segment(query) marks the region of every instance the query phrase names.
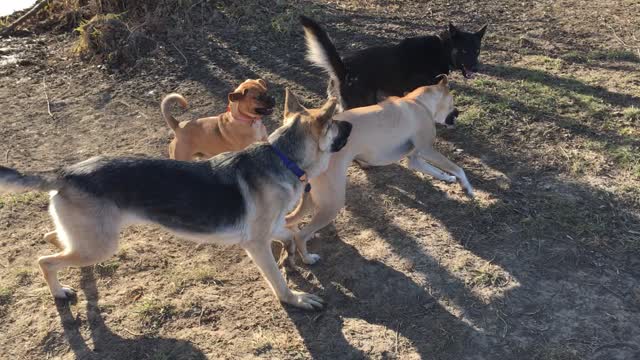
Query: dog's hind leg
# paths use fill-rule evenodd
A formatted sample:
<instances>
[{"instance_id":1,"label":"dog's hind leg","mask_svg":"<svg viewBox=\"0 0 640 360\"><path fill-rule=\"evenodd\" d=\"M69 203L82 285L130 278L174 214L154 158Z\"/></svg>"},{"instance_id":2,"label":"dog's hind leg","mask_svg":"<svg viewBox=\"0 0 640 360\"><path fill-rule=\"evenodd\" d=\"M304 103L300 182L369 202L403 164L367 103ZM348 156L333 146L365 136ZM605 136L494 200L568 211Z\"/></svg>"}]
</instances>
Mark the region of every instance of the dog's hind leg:
<instances>
[{"instance_id":1,"label":"dog's hind leg","mask_svg":"<svg viewBox=\"0 0 640 360\"><path fill-rule=\"evenodd\" d=\"M456 177L448 174L441 170L427 163L421 158L414 154L409 157L409 166L410 168L430 175L439 180L447 182L452 183L456 181Z\"/></svg>"},{"instance_id":2,"label":"dog's hind leg","mask_svg":"<svg viewBox=\"0 0 640 360\"><path fill-rule=\"evenodd\" d=\"M175 159L175 151L176 143L177 139L175 138L173 139L172 139L168 147L169 157L171 159Z\"/></svg>"},{"instance_id":3,"label":"dog's hind leg","mask_svg":"<svg viewBox=\"0 0 640 360\"><path fill-rule=\"evenodd\" d=\"M323 308L323 300L319 297L315 295L296 291L289 289L284 278L281 273L271 251L270 241L262 240L257 240L245 244L244 249L256 265L263 276L267 281L270 287L280 301L290 304L297 307L310 310Z\"/></svg>"},{"instance_id":4,"label":"dog's hind leg","mask_svg":"<svg viewBox=\"0 0 640 360\"><path fill-rule=\"evenodd\" d=\"M286 227L292 227L298 224L307 213L312 209L313 205L313 201L309 192L304 192L302 197L296 208L289 214L285 217Z\"/></svg>"},{"instance_id":5,"label":"dog's hind leg","mask_svg":"<svg viewBox=\"0 0 640 360\"><path fill-rule=\"evenodd\" d=\"M106 259L114 254L117 249L120 224L119 213L115 211L110 211L109 206L98 208L95 204L81 207L77 207L69 201L56 194L51 199L50 212L56 225L57 236L61 243L65 245L64 250L56 254L39 257L38 264L48 285L51 293L55 298L64 299L74 296L74 291L69 287L61 285L56 273L63 268L72 266L77 267L92 265Z\"/></svg>"},{"instance_id":6,"label":"dog's hind leg","mask_svg":"<svg viewBox=\"0 0 640 360\"><path fill-rule=\"evenodd\" d=\"M57 235L57 233L55 230L49 232L44 235L43 239L60 250L64 250L64 246L60 241L60 240Z\"/></svg>"},{"instance_id":7,"label":"dog's hind leg","mask_svg":"<svg viewBox=\"0 0 640 360\"><path fill-rule=\"evenodd\" d=\"M468 195L468 196L473 197L474 195L473 190L469 182L463 169L451 161L443 155L432 148L424 148L420 149L418 154L420 157L434 165L440 169L452 174L456 177L463 187Z\"/></svg>"},{"instance_id":8,"label":"dog's hind leg","mask_svg":"<svg viewBox=\"0 0 640 360\"><path fill-rule=\"evenodd\" d=\"M183 161L191 161L195 155L192 153L191 147L187 144L182 142L176 138L172 144L174 145L173 150L173 155L172 159Z\"/></svg>"},{"instance_id":9,"label":"dog's hind leg","mask_svg":"<svg viewBox=\"0 0 640 360\"><path fill-rule=\"evenodd\" d=\"M314 264L320 259L319 255L309 253L307 249L307 241L318 231L333 221L345 203L346 191L346 167L339 166L341 172L337 174L324 174L315 180L311 191L311 195L315 208L314 214L310 222L297 233L294 238L299 253L302 259L305 264Z\"/></svg>"}]
</instances>

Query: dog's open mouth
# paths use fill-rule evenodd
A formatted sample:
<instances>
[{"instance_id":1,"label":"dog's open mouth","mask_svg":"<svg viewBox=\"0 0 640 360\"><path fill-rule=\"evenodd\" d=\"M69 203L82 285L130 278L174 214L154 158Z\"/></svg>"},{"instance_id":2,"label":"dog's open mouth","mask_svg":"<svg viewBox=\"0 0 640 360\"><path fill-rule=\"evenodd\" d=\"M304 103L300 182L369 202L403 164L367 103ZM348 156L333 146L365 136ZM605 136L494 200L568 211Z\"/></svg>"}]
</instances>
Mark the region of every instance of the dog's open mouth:
<instances>
[{"instance_id":1,"label":"dog's open mouth","mask_svg":"<svg viewBox=\"0 0 640 360\"><path fill-rule=\"evenodd\" d=\"M257 114L260 115L265 116L269 115L273 113L273 108L257 108L253 111Z\"/></svg>"},{"instance_id":2,"label":"dog's open mouth","mask_svg":"<svg viewBox=\"0 0 640 360\"><path fill-rule=\"evenodd\" d=\"M470 79L474 78L475 74L475 72L469 69L465 66L463 65L461 70L463 75L466 79Z\"/></svg>"}]
</instances>

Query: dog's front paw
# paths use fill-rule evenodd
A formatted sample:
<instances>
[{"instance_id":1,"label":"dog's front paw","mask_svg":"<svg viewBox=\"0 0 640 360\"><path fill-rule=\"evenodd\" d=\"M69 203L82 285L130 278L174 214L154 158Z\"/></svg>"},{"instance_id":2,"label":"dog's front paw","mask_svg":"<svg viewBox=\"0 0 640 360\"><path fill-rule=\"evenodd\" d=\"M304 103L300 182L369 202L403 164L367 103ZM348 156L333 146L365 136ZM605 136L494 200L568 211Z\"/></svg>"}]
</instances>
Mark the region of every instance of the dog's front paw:
<instances>
[{"instance_id":1,"label":"dog's front paw","mask_svg":"<svg viewBox=\"0 0 640 360\"><path fill-rule=\"evenodd\" d=\"M317 254L310 253L302 257L303 262L308 265L312 265L316 263L319 259L320 261L320 256Z\"/></svg>"},{"instance_id":2,"label":"dog's front paw","mask_svg":"<svg viewBox=\"0 0 640 360\"><path fill-rule=\"evenodd\" d=\"M474 198L474 192L472 187L468 180L467 181L466 176L463 176L459 178L459 180L460 184L465 191L468 197L470 198Z\"/></svg>"},{"instance_id":3,"label":"dog's front paw","mask_svg":"<svg viewBox=\"0 0 640 360\"><path fill-rule=\"evenodd\" d=\"M75 299L77 297L76 293L72 288L63 286L59 291L53 294L53 295L55 299L64 301L71 300Z\"/></svg>"},{"instance_id":4,"label":"dog's front paw","mask_svg":"<svg viewBox=\"0 0 640 360\"><path fill-rule=\"evenodd\" d=\"M475 195L474 196L474 192L471 186L469 185L470 186L465 186L464 189L468 197L473 199Z\"/></svg>"},{"instance_id":5,"label":"dog's front paw","mask_svg":"<svg viewBox=\"0 0 640 360\"><path fill-rule=\"evenodd\" d=\"M291 291L291 296L285 302L291 305L307 310L319 310L323 308L324 304L324 300L316 295L303 292L295 291Z\"/></svg>"},{"instance_id":6,"label":"dog's front paw","mask_svg":"<svg viewBox=\"0 0 640 360\"><path fill-rule=\"evenodd\" d=\"M444 176L441 180L448 183L455 183L457 180L458 179L454 176L450 175L444 175Z\"/></svg>"}]
</instances>

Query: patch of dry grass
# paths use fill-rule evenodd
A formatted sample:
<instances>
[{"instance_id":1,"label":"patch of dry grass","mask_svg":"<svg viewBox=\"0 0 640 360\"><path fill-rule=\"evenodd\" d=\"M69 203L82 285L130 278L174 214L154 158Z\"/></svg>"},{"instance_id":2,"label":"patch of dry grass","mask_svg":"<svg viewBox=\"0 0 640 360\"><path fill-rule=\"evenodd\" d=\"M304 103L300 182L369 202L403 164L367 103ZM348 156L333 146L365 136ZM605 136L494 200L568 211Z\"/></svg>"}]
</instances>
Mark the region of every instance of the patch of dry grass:
<instances>
[{"instance_id":1,"label":"patch of dry grass","mask_svg":"<svg viewBox=\"0 0 640 360\"><path fill-rule=\"evenodd\" d=\"M219 280L215 271L209 267L205 266L201 266L197 267L177 269L172 271L170 277L170 283L175 286L175 293L182 293L187 288L199 284L215 285L219 286L223 285L223 281Z\"/></svg>"},{"instance_id":2,"label":"patch of dry grass","mask_svg":"<svg viewBox=\"0 0 640 360\"><path fill-rule=\"evenodd\" d=\"M633 97L612 94L603 88L589 84L590 79L582 79L565 75L563 60L539 55L525 57L520 66L493 65L487 71L489 75L463 85L455 93L457 102L465 108L459 119L461 124L467 127L474 137L486 139L495 143L496 137L518 145L527 151L520 154L527 158L543 158L573 174L582 175L607 172L613 164L618 171L626 172L640 180L640 143L635 135L635 128L640 112L635 106L624 107L620 101L631 102ZM618 96L621 100L610 101L611 96Z\"/></svg>"},{"instance_id":3,"label":"patch of dry grass","mask_svg":"<svg viewBox=\"0 0 640 360\"><path fill-rule=\"evenodd\" d=\"M169 321L171 321L176 314L176 308L173 304L156 299L148 299L143 301L139 304L134 312L137 314L141 322L141 328L146 331L153 332L157 332L163 325Z\"/></svg>"},{"instance_id":4,"label":"patch of dry grass","mask_svg":"<svg viewBox=\"0 0 640 360\"><path fill-rule=\"evenodd\" d=\"M121 265L119 261L115 260L111 261L109 261L97 264L94 267L94 272L100 277L104 278L105 277L111 277L115 275L117 270L120 266Z\"/></svg>"},{"instance_id":5,"label":"patch of dry grass","mask_svg":"<svg viewBox=\"0 0 640 360\"><path fill-rule=\"evenodd\" d=\"M0 209L4 207L24 206L31 205L46 207L48 204L49 198L47 194L42 192L23 192L25 193L4 194L0 195Z\"/></svg>"}]
</instances>

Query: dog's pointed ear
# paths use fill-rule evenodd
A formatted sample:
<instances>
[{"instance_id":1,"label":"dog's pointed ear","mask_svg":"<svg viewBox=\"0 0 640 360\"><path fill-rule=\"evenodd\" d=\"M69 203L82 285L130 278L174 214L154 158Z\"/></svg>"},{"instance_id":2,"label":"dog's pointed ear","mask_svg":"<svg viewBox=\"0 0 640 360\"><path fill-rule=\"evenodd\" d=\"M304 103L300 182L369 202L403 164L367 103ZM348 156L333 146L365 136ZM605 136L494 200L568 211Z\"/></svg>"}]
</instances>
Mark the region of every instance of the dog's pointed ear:
<instances>
[{"instance_id":1,"label":"dog's pointed ear","mask_svg":"<svg viewBox=\"0 0 640 360\"><path fill-rule=\"evenodd\" d=\"M319 114L317 118L317 120L321 122L321 123L325 123L333 118L336 109L337 103L337 98L333 97L332 97L327 100L327 101L319 110Z\"/></svg>"},{"instance_id":2,"label":"dog's pointed ear","mask_svg":"<svg viewBox=\"0 0 640 360\"><path fill-rule=\"evenodd\" d=\"M448 26L448 30L451 37L452 38L457 37L458 35L458 29L452 24L454 23L449 22Z\"/></svg>"},{"instance_id":3,"label":"dog's pointed ear","mask_svg":"<svg viewBox=\"0 0 640 360\"><path fill-rule=\"evenodd\" d=\"M447 86L448 84L448 76L445 74L438 74L435 79L438 81L437 85L440 86Z\"/></svg>"},{"instance_id":4,"label":"dog's pointed ear","mask_svg":"<svg viewBox=\"0 0 640 360\"><path fill-rule=\"evenodd\" d=\"M476 36L480 39L482 39L485 33L488 26L488 24L485 24L482 28L475 33Z\"/></svg>"},{"instance_id":5,"label":"dog's pointed ear","mask_svg":"<svg viewBox=\"0 0 640 360\"><path fill-rule=\"evenodd\" d=\"M257 79L256 81L262 86L266 89L267 89L267 84L265 80L261 79Z\"/></svg>"},{"instance_id":6,"label":"dog's pointed ear","mask_svg":"<svg viewBox=\"0 0 640 360\"><path fill-rule=\"evenodd\" d=\"M228 94L228 100L231 102L236 102L240 100L246 96L248 89L247 90L246 88L241 91L236 91Z\"/></svg>"},{"instance_id":7,"label":"dog's pointed ear","mask_svg":"<svg viewBox=\"0 0 640 360\"><path fill-rule=\"evenodd\" d=\"M284 117L288 117L290 113L303 112L304 108L299 102L297 97L289 88L285 88L285 98Z\"/></svg>"}]
</instances>

